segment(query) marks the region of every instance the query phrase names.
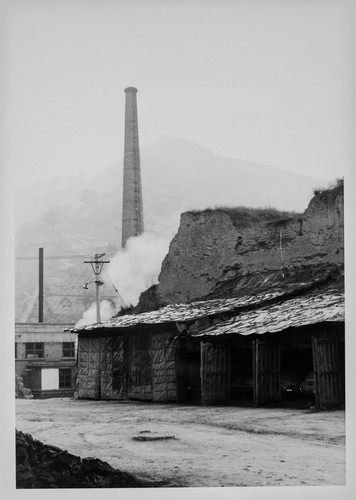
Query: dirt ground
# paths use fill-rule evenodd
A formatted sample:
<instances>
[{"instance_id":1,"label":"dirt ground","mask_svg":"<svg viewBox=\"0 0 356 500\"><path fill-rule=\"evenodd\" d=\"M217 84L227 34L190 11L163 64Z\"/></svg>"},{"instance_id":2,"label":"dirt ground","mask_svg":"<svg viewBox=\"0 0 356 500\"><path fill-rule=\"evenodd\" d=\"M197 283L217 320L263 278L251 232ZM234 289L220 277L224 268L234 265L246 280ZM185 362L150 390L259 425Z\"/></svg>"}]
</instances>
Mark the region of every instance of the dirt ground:
<instances>
[{"instance_id":1,"label":"dirt ground","mask_svg":"<svg viewBox=\"0 0 356 500\"><path fill-rule=\"evenodd\" d=\"M52 444L81 457L94 457L105 461L115 468L129 472L145 479L166 480L174 487L298 486L313 485L325 486L345 484L345 411L314 412L308 409L261 409L227 406L211 407L133 402L113 402L64 399L16 400L16 427L20 430L47 444ZM171 437L175 438L156 440L139 440L143 438Z\"/></svg>"}]
</instances>

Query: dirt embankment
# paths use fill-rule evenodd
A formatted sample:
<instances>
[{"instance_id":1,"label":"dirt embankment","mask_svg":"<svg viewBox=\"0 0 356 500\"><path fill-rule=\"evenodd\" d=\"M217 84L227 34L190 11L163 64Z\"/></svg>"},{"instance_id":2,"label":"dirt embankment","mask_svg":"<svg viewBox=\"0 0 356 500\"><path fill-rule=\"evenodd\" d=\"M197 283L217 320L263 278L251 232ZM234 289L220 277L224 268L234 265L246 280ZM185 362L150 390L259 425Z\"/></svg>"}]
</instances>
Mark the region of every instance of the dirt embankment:
<instances>
[{"instance_id":1,"label":"dirt embankment","mask_svg":"<svg viewBox=\"0 0 356 500\"><path fill-rule=\"evenodd\" d=\"M317 194L310 202L303 215L290 215L271 210L238 208L209 210L183 213L178 232L170 244L169 252L163 262L158 284L155 291L159 303L189 302L211 294L219 283L251 275L284 269L291 270L305 266L336 265L343 265L344 239L343 187L341 184L335 188ZM145 296L141 299L146 301L150 298Z\"/></svg>"}]
</instances>

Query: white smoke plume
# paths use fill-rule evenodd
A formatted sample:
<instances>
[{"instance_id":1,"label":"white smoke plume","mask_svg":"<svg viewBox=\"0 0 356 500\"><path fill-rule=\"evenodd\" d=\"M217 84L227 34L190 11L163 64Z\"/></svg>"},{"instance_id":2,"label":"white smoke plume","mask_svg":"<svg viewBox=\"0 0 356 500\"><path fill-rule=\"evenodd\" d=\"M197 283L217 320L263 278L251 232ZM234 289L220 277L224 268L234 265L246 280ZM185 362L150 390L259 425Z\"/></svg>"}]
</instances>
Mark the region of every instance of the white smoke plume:
<instances>
[{"instance_id":1,"label":"white smoke plume","mask_svg":"<svg viewBox=\"0 0 356 500\"><path fill-rule=\"evenodd\" d=\"M121 250L112 258L107 270L107 274L119 292L124 301L126 306L137 304L141 293L152 285L158 282L158 276L160 272L163 259L168 252L170 240L169 239L151 232L147 232L139 236L131 238L127 241L126 248Z\"/></svg>"},{"instance_id":2,"label":"white smoke plume","mask_svg":"<svg viewBox=\"0 0 356 500\"><path fill-rule=\"evenodd\" d=\"M97 323L97 316L96 303L94 302L87 311L84 312L82 318L75 324L75 328L81 327L92 324ZM100 316L101 322L109 320L113 316L115 312L111 302L107 300L102 300L100 303Z\"/></svg>"},{"instance_id":3,"label":"white smoke plume","mask_svg":"<svg viewBox=\"0 0 356 500\"><path fill-rule=\"evenodd\" d=\"M113 257L105 273L100 276L101 281L108 282L106 275L118 291L126 306L135 306L138 302L140 294L152 285L158 282L158 276L160 272L163 259L168 252L170 239L149 231L139 236L131 238L127 241L126 248L121 250ZM88 310L84 312L82 317L75 325L76 328L97 323L96 303L93 303ZM101 322L111 319L117 311L113 308L113 304L107 300L100 301L100 315Z\"/></svg>"}]
</instances>

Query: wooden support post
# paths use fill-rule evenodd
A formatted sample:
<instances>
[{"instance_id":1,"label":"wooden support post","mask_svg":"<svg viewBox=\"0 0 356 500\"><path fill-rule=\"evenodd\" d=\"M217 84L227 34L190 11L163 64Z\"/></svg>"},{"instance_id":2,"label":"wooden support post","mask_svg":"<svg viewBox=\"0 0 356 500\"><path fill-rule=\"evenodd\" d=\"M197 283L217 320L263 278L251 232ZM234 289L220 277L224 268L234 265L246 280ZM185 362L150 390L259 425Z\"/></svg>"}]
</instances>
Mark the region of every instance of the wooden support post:
<instances>
[{"instance_id":1,"label":"wooden support post","mask_svg":"<svg viewBox=\"0 0 356 500\"><path fill-rule=\"evenodd\" d=\"M206 342L201 342L201 386L202 404L213 404L227 402L230 400L230 350L228 344L221 344Z\"/></svg>"},{"instance_id":2,"label":"wooden support post","mask_svg":"<svg viewBox=\"0 0 356 500\"><path fill-rule=\"evenodd\" d=\"M312 338L313 359L315 382L315 403L318 410L326 409L339 406L344 403L344 395L340 365L339 347L337 338L318 338L314 336Z\"/></svg>"}]
</instances>

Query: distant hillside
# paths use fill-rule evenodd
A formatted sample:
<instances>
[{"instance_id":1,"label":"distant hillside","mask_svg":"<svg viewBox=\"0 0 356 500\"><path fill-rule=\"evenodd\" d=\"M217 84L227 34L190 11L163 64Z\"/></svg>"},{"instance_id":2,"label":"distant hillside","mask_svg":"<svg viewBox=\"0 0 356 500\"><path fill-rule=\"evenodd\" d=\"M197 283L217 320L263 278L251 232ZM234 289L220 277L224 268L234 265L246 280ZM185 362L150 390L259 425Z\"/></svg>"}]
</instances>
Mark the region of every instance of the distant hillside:
<instances>
[{"instance_id":1,"label":"distant hillside","mask_svg":"<svg viewBox=\"0 0 356 500\"><path fill-rule=\"evenodd\" d=\"M163 138L155 144L141 149L141 159L145 228L166 235L172 235L178 229L179 215L184 211L219 206L273 207L282 210L304 211L315 188L326 186L328 181L296 174L272 167L249 162L221 157L194 143L183 139ZM15 204L15 216L18 233L17 248L22 248L42 240L48 242L59 237L62 242L65 235L68 244L78 250L83 243L91 248L109 244L120 247L122 188L122 160L89 178L72 177L56 178L17 193Z\"/></svg>"},{"instance_id":2,"label":"distant hillside","mask_svg":"<svg viewBox=\"0 0 356 500\"><path fill-rule=\"evenodd\" d=\"M141 159L145 229L171 240L178 228L180 213L189 210L197 210L222 206L274 207L280 210L295 211L304 211L313 193L313 189L326 186L328 181L295 174L274 167L221 157L190 141L174 138L163 138L155 144L142 148ZM36 256L40 246L45 247L45 255L93 254L97 252L105 252L111 258L121 246L122 160L89 178L74 177L55 179L17 193L15 201L16 240L16 255L21 256ZM28 307L28 296L35 300L37 283L37 267L17 260L16 277L17 312L21 315ZM59 294L66 296L70 277L74 276L83 259L67 261L52 262L47 275L47 296ZM84 293L77 287L76 294Z\"/></svg>"}]
</instances>

